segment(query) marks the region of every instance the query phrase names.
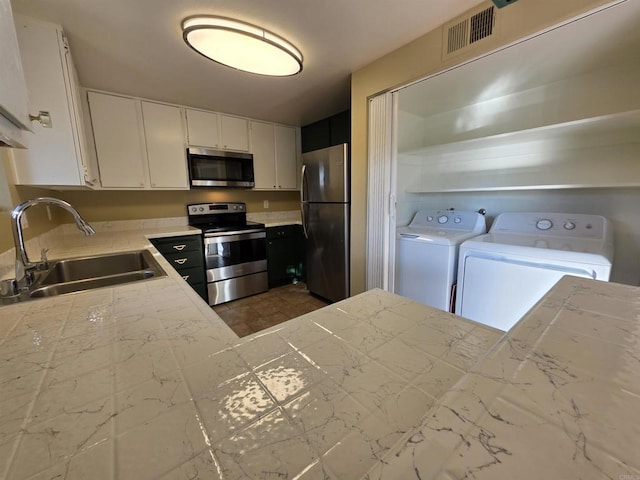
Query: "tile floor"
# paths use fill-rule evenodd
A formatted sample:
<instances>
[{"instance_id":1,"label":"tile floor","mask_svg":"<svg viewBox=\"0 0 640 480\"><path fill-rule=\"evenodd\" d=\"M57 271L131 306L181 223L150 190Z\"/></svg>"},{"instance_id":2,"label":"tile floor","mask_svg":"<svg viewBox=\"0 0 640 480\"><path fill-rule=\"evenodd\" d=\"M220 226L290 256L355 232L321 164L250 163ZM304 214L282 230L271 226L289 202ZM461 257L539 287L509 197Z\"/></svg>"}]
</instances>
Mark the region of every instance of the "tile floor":
<instances>
[{"instance_id":1,"label":"tile floor","mask_svg":"<svg viewBox=\"0 0 640 480\"><path fill-rule=\"evenodd\" d=\"M301 282L271 289L267 292L215 306L213 309L238 336L242 337L278 324L328 305L328 302L314 296L309 293L304 283Z\"/></svg>"}]
</instances>

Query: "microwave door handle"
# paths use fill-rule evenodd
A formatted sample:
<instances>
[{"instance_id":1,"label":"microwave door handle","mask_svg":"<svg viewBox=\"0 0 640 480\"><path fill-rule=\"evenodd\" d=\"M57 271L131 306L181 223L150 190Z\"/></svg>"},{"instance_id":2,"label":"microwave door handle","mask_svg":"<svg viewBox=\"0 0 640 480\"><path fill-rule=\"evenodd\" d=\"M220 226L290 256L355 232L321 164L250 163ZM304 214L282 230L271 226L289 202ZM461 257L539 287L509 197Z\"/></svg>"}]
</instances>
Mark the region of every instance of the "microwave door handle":
<instances>
[{"instance_id":1,"label":"microwave door handle","mask_svg":"<svg viewBox=\"0 0 640 480\"><path fill-rule=\"evenodd\" d=\"M309 238L308 235L306 223L305 204L305 191L304 186L305 188L306 172L306 166L304 163L301 170L301 183L300 190L301 212L301 218L304 236L307 240Z\"/></svg>"}]
</instances>

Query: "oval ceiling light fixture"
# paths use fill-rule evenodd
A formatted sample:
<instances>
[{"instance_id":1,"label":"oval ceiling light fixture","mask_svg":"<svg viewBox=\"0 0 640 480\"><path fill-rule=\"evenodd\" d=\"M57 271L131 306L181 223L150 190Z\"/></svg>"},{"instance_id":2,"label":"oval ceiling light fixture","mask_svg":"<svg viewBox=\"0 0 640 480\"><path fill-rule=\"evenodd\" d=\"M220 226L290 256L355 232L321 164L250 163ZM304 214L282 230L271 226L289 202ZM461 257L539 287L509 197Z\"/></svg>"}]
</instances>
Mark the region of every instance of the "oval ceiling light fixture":
<instances>
[{"instance_id":1,"label":"oval ceiling light fixture","mask_svg":"<svg viewBox=\"0 0 640 480\"><path fill-rule=\"evenodd\" d=\"M302 69L302 53L289 42L278 36L259 27L232 19L214 16L195 16L185 19L182 24L183 39L189 46L202 55L216 62L242 71L271 76L290 76L299 73Z\"/></svg>"}]
</instances>

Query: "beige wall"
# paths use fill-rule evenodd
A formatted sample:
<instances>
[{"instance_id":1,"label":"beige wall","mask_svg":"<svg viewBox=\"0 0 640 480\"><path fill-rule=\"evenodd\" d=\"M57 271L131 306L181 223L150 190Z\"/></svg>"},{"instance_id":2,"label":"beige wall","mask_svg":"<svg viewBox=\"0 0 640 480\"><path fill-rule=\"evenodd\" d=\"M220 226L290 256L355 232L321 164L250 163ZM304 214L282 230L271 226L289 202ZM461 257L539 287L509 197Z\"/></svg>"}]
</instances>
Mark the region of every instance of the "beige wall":
<instances>
[{"instance_id":1,"label":"beige wall","mask_svg":"<svg viewBox=\"0 0 640 480\"><path fill-rule=\"evenodd\" d=\"M0 253L13 247L13 242L9 212L11 207L25 200L41 196L50 196L69 201L87 221L108 221L186 216L186 203L218 201L229 201L246 202L248 213L294 210L299 209L299 192L261 192L238 189L212 189L173 191L90 191L81 190L65 191L55 191L46 189L13 185L10 163L4 150L0 148L0 167L4 167L6 175L3 179L0 171L0 182L8 181L7 205L0 205ZM51 220L46 208L38 205L28 210L26 214L29 226L23 231L27 239L48 231L63 223L72 222L71 215L58 208L50 208ZM264 200L269 201L269 207L264 209Z\"/></svg>"},{"instance_id":2,"label":"beige wall","mask_svg":"<svg viewBox=\"0 0 640 480\"><path fill-rule=\"evenodd\" d=\"M0 148L0 181L3 189L6 187L8 191L3 203L0 207L0 253L4 252L13 247L13 237L11 228L10 211L12 207L27 199L45 196L56 196L54 192L45 189L29 187L15 187L9 179L12 177L8 156L5 148ZM24 213L28 220L28 227L23 230L26 240L53 229L61 223L65 221L59 212L51 211L51 219L49 219L48 213L45 207L37 206Z\"/></svg>"},{"instance_id":3,"label":"beige wall","mask_svg":"<svg viewBox=\"0 0 640 480\"><path fill-rule=\"evenodd\" d=\"M105 221L171 217L186 216L186 204L202 202L245 202L249 213L289 210L299 210L299 192L261 192L238 189L204 189L202 190L168 191L67 191L55 192L55 195L69 202L76 207L87 221ZM263 205L264 200L269 200L269 208L265 209Z\"/></svg>"},{"instance_id":4,"label":"beige wall","mask_svg":"<svg viewBox=\"0 0 640 480\"><path fill-rule=\"evenodd\" d=\"M352 188L351 292L352 296L365 290L366 217L367 177L367 114L368 98L382 92L391 90L485 53L609 2L604 0L522 0L500 10L501 21L498 31L493 38L485 40L475 49L446 62L441 60L442 32L440 28L427 34L355 72L352 77Z\"/></svg>"}]
</instances>

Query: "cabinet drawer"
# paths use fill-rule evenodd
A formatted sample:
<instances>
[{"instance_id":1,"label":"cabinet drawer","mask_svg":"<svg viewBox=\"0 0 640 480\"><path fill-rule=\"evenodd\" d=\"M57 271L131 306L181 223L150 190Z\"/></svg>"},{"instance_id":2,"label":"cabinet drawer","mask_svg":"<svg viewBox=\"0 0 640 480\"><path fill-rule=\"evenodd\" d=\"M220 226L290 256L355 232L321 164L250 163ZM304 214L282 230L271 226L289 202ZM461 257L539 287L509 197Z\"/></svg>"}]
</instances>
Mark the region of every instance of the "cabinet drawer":
<instances>
[{"instance_id":1,"label":"cabinet drawer","mask_svg":"<svg viewBox=\"0 0 640 480\"><path fill-rule=\"evenodd\" d=\"M287 225L275 227L271 227L267 228L267 239L272 240L270 239L289 238L295 237L301 234L301 225L294 224L292 225Z\"/></svg>"},{"instance_id":2,"label":"cabinet drawer","mask_svg":"<svg viewBox=\"0 0 640 480\"><path fill-rule=\"evenodd\" d=\"M193 286L198 283L204 283L205 281L204 269L200 265L195 267L187 268L178 267L180 268L179 272L183 279L188 283Z\"/></svg>"},{"instance_id":3,"label":"cabinet drawer","mask_svg":"<svg viewBox=\"0 0 640 480\"><path fill-rule=\"evenodd\" d=\"M177 253L165 254L164 256L169 263L180 273L187 269L195 267L203 268L204 264L202 253L202 251L190 251Z\"/></svg>"},{"instance_id":4,"label":"cabinet drawer","mask_svg":"<svg viewBox=\"0 0 640 480\"><path fill-rule=\"evenodd\" d=\"M166 255L166 254L181 253L193 251L201 251L203 243L200 235L188 235L190 236L169 237L157 239L152 239L151 242L161 254Z\"/></svg>"}]
</instances>

